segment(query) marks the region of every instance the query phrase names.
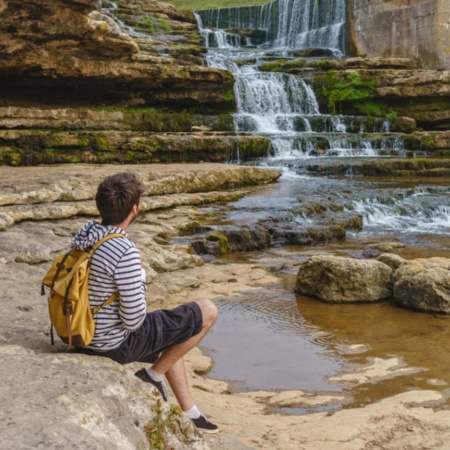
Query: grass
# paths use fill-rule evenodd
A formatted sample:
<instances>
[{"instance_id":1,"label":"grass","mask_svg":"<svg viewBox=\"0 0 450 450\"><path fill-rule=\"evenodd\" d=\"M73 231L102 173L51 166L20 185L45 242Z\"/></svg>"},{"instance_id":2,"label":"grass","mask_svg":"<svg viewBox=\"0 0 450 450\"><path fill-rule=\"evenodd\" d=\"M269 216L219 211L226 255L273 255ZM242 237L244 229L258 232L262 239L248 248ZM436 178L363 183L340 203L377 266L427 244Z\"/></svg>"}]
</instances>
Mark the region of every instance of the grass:
<instances>
[{"instance_id":1,"label":"grass","mask_svg":"<svg viewBox=\"0 0 450 450\"><path fill-rule=\"evenodd\" d=\"M183 0L170 0L169 2L173 4L179 10L196 10L201 9L224 8L246 6L260 5L265 4L271 2L268 0L214 0L193 0L189 1Z\"/></svg>"}]
</instances>

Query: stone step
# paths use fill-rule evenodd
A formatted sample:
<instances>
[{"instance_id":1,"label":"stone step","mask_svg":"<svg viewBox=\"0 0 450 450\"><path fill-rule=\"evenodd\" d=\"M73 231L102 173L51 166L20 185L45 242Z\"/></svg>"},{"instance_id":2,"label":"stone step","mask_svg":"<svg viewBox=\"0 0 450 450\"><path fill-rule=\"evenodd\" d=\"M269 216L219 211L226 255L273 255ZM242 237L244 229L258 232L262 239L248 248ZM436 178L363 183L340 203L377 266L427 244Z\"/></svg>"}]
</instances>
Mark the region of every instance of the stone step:
<instances>
[{"instance_id":1,"label":"stone step","mask_svg":"<svg viewBox=\"0 0 450 450\"><path fill-rule=\"evenodd\" d=\"M270 149L270 141L264 137L243 133L198 132L186 133L159 133L128 131L65 131L25 130L0 130L0 164L15 165L57 164L62 163L145 163L168 162L197 162L201 161L218 162L236 161L268 156Z\"/></svg>"},{"instance_id":2,"label":"stone step","mask_svg":"<svg viewBox=\"0 0 450 450\"><path fill-rule=\"evenodd\" d=\"M166 112L160 108L144 108L136 109L119 107L110 109L101 108L97 109L81 108L27 108L10 106L12 107L0 107L0 129L23 129L27 128L38 129L81 130L122 130L164 132L187 132L192 131L194 127L206 127L211 131L234 131L233 118L230 114L208 115L194 114L187 112Z\"/></svg>"}]
</instances>

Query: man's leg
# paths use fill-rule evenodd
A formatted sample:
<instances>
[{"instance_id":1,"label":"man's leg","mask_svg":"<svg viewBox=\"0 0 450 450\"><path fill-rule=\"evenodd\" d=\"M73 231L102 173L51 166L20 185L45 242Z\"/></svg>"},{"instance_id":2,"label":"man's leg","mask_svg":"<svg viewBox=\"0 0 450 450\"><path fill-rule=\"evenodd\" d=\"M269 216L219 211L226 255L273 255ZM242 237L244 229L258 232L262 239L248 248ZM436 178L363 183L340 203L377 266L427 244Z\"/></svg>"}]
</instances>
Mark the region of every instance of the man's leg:
<instances>
[{"instance_id":1,"label":"man's leg","mask_svg":"<svg viewBox=\"0 0 450 450\"><path fill-rule=\"evenodd\" d=\"M207 433L215 433L219 430L218 426L210 422L198 409L191 396L187 380L185 367L182 357L190 350L204 337L215 322L217 318L217 307L209 300L199 300L197 303L201 310L203 323L202 330L196 335L192 337L182 344L177 344L164 351L152 368L147 370L148 375L142 374L137 376L147 378L143 381L150 381L160 392L164 399L168 398L164 387L163 376L166 377L182 409L191 419L197 428Z\"/></svg>"},{"instance_id":2,"label":"man's leg","mask_svg":"<svg viewBox=\"0 0 450 450\"><path fill-rule=\"evenodd\" d=\"M168 382L172 389L174 394L177 399L179 404L183 411L186 411L194 406L194 402L190 394L189 386L187 381L186 372L183 359L179 359L165 374Z\"/></svg>"},{"instance_id":3,"label":"man's leg","mask_svg":"<svg viewBox=\"0 0 450 450\"><path fill-rule=\"evenodd\" d=\"M202 312L203 324L202 330L196 335L192 337L182 344L177 344L164 351L156 363L151 367L155 372L166 375L167 373L175 364L179 360L190 350L197 345L200 340L204 337L215 322L217 318L217 308L211 300L203 299L195 302L199 305ZM178 373L176 369L174 373ZM172 373L172 379L174 378ZM172 389L174 389L172 385L171 385Z\"/></svg>"}]
</instances>

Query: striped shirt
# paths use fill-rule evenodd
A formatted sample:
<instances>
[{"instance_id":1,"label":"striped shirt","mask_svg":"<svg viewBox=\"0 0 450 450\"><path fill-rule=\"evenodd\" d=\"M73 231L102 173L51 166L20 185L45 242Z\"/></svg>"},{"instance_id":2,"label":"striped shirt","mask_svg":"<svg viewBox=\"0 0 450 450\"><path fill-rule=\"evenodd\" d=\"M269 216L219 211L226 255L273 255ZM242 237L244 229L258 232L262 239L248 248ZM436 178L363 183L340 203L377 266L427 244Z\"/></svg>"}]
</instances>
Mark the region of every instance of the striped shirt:
<instances>
[{"instance_id":1,"label":"striped shirt","mask_svg":"<svg viewBox=\"0 0 450 450\"><path fill-rule=\"evenodd\" d=\"M147 309L145 295L146 290L145 279L145 273L141 267L141 258L140 253L132 241L128 239L126 232L119 228L112 226L104 226L95 221L91 221L82 228L72 240L72 246L82 250L86 250L105 236L112 233L121 233L125 238L115 238L107 240L94 253L91 260L91 268L89 276L89 297L91 308L101 305L113 294L119 290L119 298L110 304L101 308L94 317L95 325L95 331L93 339L88 347L100 351L106 351L116 348L126 339L130 332L137 330L144 321Z\"/></svg>"}]
</instances>

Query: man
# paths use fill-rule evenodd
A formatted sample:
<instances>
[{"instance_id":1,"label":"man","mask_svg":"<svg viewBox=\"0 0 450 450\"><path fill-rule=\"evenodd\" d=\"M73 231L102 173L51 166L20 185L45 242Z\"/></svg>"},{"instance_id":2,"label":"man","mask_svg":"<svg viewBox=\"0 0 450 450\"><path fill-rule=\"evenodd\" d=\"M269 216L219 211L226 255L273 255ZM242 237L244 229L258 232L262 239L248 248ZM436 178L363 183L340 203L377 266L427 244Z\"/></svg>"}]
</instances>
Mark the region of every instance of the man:
<instances>
[{"instance_id":1,"label":"man","mask_svg":"<svg viewBox=\"0 0 450 450\"><path fill-rule=\"evenodd\" d=\"M102 219L101 223L94 221L87 223L72 240L72 246L81 249L87 249L108 234L118 233L124 236L109 239L100 246L92 257L89 279L89 299L92 307L99 306L115 292L119 291L119 298L111 304L100 309L95 318L96 325L94 337L89 346L77 350L85 353L108 357L122 364L138 361L153 364L151 368L139 370L136 374L140 379L156 387L166 402L167 396L164 381L164 376L169 383L182 409L191 419L197 428L208 433L218 432L218 427L207 419L198 409L191 397L188 386L184 364L182 357L204 337L217 318L217 309L211 301L206 299L182 305L172 310L159 310L146 313L146 293L145 272L142 266L140 253L132 241L128 239L126 232L131 223L136 219L139 211L139 200L144 188L132 173L119 173L108 177L99 185L95 200Z\"/></svg>"}]
</instances>

